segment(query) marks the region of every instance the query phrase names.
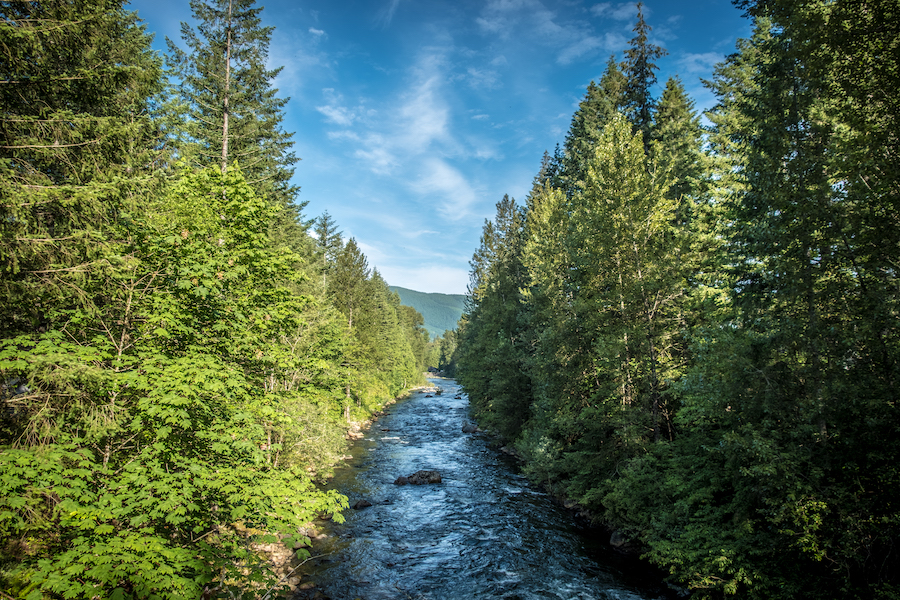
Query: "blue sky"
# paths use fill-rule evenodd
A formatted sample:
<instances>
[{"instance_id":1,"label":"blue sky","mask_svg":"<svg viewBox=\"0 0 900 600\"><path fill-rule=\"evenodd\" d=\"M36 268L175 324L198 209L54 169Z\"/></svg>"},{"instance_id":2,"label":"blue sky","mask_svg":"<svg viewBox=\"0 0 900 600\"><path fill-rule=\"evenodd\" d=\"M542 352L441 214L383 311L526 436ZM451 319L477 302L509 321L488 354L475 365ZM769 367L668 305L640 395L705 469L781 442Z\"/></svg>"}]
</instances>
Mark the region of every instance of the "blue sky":
<instances>
[{"instance_id":1,"label":"blue sky","mask_svg":"<svg viewBox=\"0 0 900 600\"><path fill-rule=\"evenodd\" d=\"M276 26L270 48L269 67L285 67L274 85L289 99L284 122L285 131L294 132L295 152L301 159L294 172L307 218L329 211L346 238L353 237L388 283L425 292L466 293L469 260L477 247L484 220L493 217L495 203L507 193L523 203L544 153L563 141L572 116L590 80L599 78L610 55L619 59L633 36L635 4L568 0L272 0L261 2L263 24ZM670 76L679 75L700 109L711 107L715 100L699 81L710 76L714 65L734 50L737 38L750 36L750 24L728 0L645 2L643 14L653 29L650 39L670 52L659 64L657 96ZM192 22L188 0L133 0L130 5L156 35L154 46L163 52L167 36L180 43L180 21Z\"/></svg>"}]
</instances>

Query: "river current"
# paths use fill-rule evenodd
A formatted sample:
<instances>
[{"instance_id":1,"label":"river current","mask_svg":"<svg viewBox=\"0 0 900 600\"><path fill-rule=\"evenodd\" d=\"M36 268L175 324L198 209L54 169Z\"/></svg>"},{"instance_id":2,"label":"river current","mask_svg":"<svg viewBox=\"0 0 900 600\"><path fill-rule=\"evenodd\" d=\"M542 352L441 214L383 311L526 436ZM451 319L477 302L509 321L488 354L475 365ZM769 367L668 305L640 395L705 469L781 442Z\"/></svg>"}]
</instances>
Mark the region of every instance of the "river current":
<instances>
[{"instance_id":1,"label":"river current","mask_svg":"<svg viewBox=\"0 0 900 600\"><path fill-rule=\"evenodd\" d=\"M578 525L569 512L519 474L514 460L499 451L486 435L462 433L468 410L467 399L454 380L437 379L431 382L443 389L440 395L417 392L390 407L351 448L352 458L339 468L329 485L347 495L351 506L364 499L373 506L345 512L345 524L328 523L323 526L326 537L314 543L312 554L317 557L303 566L303 580L316 583L319 597L343 600L413 599L417 600L492 599L522 600L543 599L590 599L647 600L670 597L660 579L630 558L619 556L606 545L607 533ZM441 484L397 486L393 482L398 476L411 474L419 470L438 470L443 478Z\"/></svg>"}]
</instances>

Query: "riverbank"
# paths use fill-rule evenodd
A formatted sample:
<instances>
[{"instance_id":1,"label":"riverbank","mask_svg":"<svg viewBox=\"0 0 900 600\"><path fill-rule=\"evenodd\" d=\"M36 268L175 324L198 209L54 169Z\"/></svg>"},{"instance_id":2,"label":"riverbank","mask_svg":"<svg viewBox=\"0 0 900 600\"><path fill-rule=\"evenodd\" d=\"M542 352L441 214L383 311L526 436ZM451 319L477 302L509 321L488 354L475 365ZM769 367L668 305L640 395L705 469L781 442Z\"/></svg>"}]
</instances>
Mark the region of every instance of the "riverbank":
<instances>
[{"instance_id":1,"label":"riverbank","mask_svg":"<svg viewBox=\"0 0 900 600\"><path fill-rule=\"evenodd\" d=\"M308 558L303 559L297 558L297 552L303 550L310 551L314 543L319 542L327 536L321 530L322 523L308 523L304 530L297 532L311 540L309 544L295 544L291 546L284 543L285 536L280 536L282 540L266 544L259 544L254 547L274 569L280 579L280 585L284 585L290 590L289 595L315 588L306 584L297 573ZM348 442L348 448L355 442L364 438L371 426L387 414L387 409L396 403L408 399L415 393L440 393L440 386L423 384L411 387L400 394L381 403L370 413L367 419L347 423L344 437ZM352 455L344 453L331 467L338 468L340 464L353 459ZM344 511L353 510L349 503ZM436 379L432 375L425 374L427 378ZM325 479L331 480L332 474Z\"/></svg>"}]
</instances>

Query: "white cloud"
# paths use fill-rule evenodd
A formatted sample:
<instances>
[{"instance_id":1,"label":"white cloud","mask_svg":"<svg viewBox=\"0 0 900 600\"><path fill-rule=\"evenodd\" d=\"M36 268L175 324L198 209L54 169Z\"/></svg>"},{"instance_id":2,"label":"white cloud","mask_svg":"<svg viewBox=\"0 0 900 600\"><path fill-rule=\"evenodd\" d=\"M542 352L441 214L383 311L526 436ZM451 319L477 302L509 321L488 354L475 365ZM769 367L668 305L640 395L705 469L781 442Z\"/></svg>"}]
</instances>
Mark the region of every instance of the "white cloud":
<instances>
[{"instance_id":1,"label":"white cloud","mask_svg":"<svg viewBox=\"0 0 900 600\"><path fill-rule=\"evenodd\" d=\"M487 69L479 69L471 66L467 70L467 75L463 77L473 89L480 90L489 90L498 88L498 72Z\"/></svg>"},{"instance_id":2,"label":"white cloud","mask_svg":"<svg viewBox=\"0 0 900 600\"><path fill-rule=\"evenodd\" d=\"M401 0L388 0L388 4L380 10L376 19L377 23L384 28L388 27L391 23Z\"/></svg>"},{"instance_id":3,"label":"white cloud","mask_svg":"<svg viewBox=\"0 0 900 600\"><path fill-rule=\"evenodd\" d=\"M557 63L565 65L601 49L619 50L619 46L612 46L609 36L598 34L588 22L571 18L567 19L556 12L547 8L540 0L491 0L484 8L476 21L482 32L512 43L527 40L530 45L540 45L557 51ZM613 15L619 15L620 9L610 9ZM633 13L634 5L626 5L631 7Z\"/></svg>"},{"instance_id":4,"label":"white cloud","mask_svg":"<svg viewBox=\"0 0 900 600\"><path fill-rule=\"evenodd\" d=\"M421 174L411 184L412 189L423 198L423 204L434 206L443 217L454 221L462 219L469 215L472 206L478 202L479 196L461 173L445 161L434 157L429 157L421 164Z\"/></svg>"},{"instance_id":5,"label":"white cloud","mask_svg":"<svg viewBox=\"0 0 900 600\"><path fill-rule=\"evenodd\" d=\"M679 68L679 72L685 75L695 75L703 77L711 77L715 65L724 59L724 54L713 52L706 53L701 53L685 54L677 59L677 63Z\"/></svg>"},{"instance_id":6,"label":"white cloud","mask_svg":"<svg viewBox=\"0 0 900 600\"><path fill-rule=\"evenodd\" d=\"M381 175L390 175L399 164L399 160L391 151L384 147L380 147L373 141L381 138L376 135L370 135L364 145L367 149L357 149L353 155L365 162L370 170L375 173Z\"/></svg>"},{"instance_id":7,"label":"white cloud","mask_svg":"<svg viewBox=\"0 0 900 600\"><path fill-rule=\"evenodd\" d=\"M324 30L317 29L312 27L309 28L309 33L313 34L315 36L319 37L326 36L326 34Z\"/></svg>"},{"instance_id":8,"label":"white cloud","mask_svg":"<svg viewBox=\"0 0 900 600\"><path fill-rule=\"evenodd\" d=\"M316 110L323 114L329 122L342 126L349 126L353 123L354 117L353 112L344 107L336 106L327 105L323 106L317 106Z\"/></svg>"},{"instance_id":9,"label":"white cloud","mask_svg":"<svg viewBox=\"0 0 900 600\"><path fill-rule=\"evenodd\" d=\"M354 108L347 107L342 95L338 93L332 88L325 88L321 91L326 100L326 105L316 106L315 109L326 117L327 122L343 127L349 127L361 118L368 116L372 116L374 112L361 104Z\"/></svg>"},{"instance_id":10,"label":"white cloud","mask_svg":"<svg viewBox=\"0 0 900 600\"><path fill-rule=\"evenodd\" d=\"M399 120L396 131L402 144L412 152L421 152L427 149L436 141L451 142L449 131L449 108L440 92L441 80L437 73L424 72L420 74L422 79L405 97L398 113Z\"/></svg>"},{"instance_id":11,"label":"white cloud","mask_svg":"<svg viewBox=\"0 0 900 600\"><path fill-rule=\"evenodd\" d=\"M636 18L637 12L636 3L630 2L626 3L619 3L615 4L609 3L603 3L595 5L591 8L591 13L599 17L607 17L616 20L625 21L629 21ZM649 14L649 10L646 6L642 8L645 17Z\"/></svg>"},{"instance_id":12,"label":"white cloud","mask_svg":"<svg viewBox=\"0 0 900 600\"><path fill-rule=\"evenodd\" d=\"M557 63L564 65L569 64L578 58L596 49L604 46L604 41L594 36L590 36L581 39L574 44L565 49L557 56Z\"/></svg>"}]
</instances>

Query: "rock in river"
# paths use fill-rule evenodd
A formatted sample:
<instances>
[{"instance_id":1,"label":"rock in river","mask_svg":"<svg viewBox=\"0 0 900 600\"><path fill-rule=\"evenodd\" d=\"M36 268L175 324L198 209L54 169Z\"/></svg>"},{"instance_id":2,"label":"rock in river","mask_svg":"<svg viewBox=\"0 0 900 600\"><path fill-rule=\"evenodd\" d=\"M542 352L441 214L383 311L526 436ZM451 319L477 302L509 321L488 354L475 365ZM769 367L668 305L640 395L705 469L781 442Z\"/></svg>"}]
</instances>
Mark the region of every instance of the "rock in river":
<instances>
[{"instance_id":1,"label":"rock in river","mask_svg":"<svg viewBox=\"0 0 900 600\"><path fill-rule=\"evenodd\" d=\"M405 484L418 485L441 483L442 480L441 475L438 471L430 470L420 470L410 475L398 477L394 483L397 485L407 485Z\"/></svg>"}]
</instances>

